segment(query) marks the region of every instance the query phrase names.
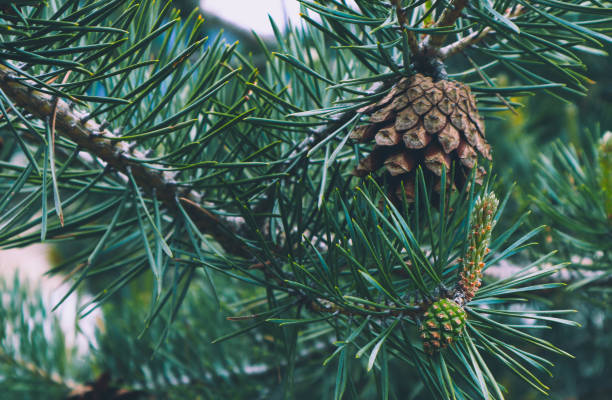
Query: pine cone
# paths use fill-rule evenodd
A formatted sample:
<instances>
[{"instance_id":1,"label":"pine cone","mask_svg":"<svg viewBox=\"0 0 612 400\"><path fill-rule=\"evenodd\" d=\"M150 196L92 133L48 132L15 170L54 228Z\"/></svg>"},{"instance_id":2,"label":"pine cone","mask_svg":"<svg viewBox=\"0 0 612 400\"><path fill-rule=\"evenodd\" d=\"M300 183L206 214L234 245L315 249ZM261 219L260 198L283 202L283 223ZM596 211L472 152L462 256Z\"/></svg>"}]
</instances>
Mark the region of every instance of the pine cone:
<instances>
[{"instance_id":1,"label":"pine cone","mask_svg":"<svg viewBox=\"0 0 612 400\"><path fill-rule=\"evenodd\" d=\"M439 192L442 172L445 166L448 179L447 184L462 188L476 164L478 153L490 160L490 147L485 139L484 124L477 111L476 100L469 87L461 83L444 80L433 82L432 78L417 74L409 78L402 78L390 91L386 96L377 103L358 110L370 117L369 124L356 127L351 134L351 138L363 143L374 140L376 144L369 155L360 161L352 173L357 176L364 176L384 166L391 177L389 191L395 199L401 199L403 190L409 200L414 199L414 177L417 166L421 165L438 179L435 188ZM451 177L451 165L455 161L456 176ZM481 180L484 171L481 167L477 173L477 180Z\"/></svg>"},{"instance_id":2,"label":"pine cone","mask_svg":"<svg viewBox=\"0 0 612 400\"><path fill-rule=\"evenodd\" d=\"M461 334L466 321L466 314L463 308L453 301L445 298L443 298L433 303L424 314L425 319L421 328L421 337L424 349L427 353L432 354L446 347L450 344Z\"/></svg>"}]
</instances>

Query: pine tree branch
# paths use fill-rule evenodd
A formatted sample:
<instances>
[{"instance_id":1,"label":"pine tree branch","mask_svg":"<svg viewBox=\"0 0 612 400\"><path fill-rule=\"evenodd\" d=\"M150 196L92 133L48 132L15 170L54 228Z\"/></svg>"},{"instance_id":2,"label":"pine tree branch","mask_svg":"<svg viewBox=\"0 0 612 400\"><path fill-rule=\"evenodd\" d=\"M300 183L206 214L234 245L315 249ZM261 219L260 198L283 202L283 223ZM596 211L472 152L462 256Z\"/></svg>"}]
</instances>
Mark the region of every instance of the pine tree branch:
<instances>
[{"instance_id":1,"label":"pine tree branch","mask_svg":"<svg viewBox=\"0 0 612 400\"><path fill-rule=\"evenodd\" d=\"M452 26L459 17L466 6L469 0L454 0L444 11L433 27L447 27ZM423 41L421 45L421 51L425 54L432 54L437 52L437 51L446 39L447 35L443 34L438 35L428 35Z\"/></svg>"},{"instance_id":2,"label":"pine tree branch","mask_svg":"<svg viewBox=\"0 0 612 400\"><path fill-rule=\"evenodd\" d=\"M236 238L236 228L229 222L200 206L201 195L178 185L174 179L174 173L156 171L142 163L136 162L130 158L145 158L144 154L134 149L129 142L109 140L116 136L101 124L87 118L87 114L78 111L64 100L29 88L20 82L9 68L0 64L0 90L15 104L34 116L43 120L49 120L54 116L56 133L66 137L119 172L125 174L130 170L136 182L148 195L153 195L171 211L178 212L176 201L181 201L190 217L202 232L212 235L227 252L244 257L248 254L243 242Z\"/></svg>"},{"instance_id":3,"label":"pine tree branch","mask_svg":"<svg viewBox=\"0 0 612 400\"><path fill-rule=\"evenodd\" d=\"M445 59L453 55L462 51L468 47L478 43L486 37L493 29L490 27L486 27L481 31L473 32L469 35L459 40L441 48L438 54L441 59Z\"/></svg>"},{"instance_id":4,"label":"pine tree branch","mask_svg":"<svg viewBox=\"0 0 612 400\"><path fill-rule=\"evenodd\" d=\"M395 7L398 21L399 24L402 29L406 25L407 19L405 10L401 6L401 0L391 0L392 5ZM418 40L416 34L412 31L403 30L407 36L408 44L412 54L418 54L419 50Z\"/></svg>"},{"instance_id":5,"label":"pine tree branch","mask_svg":"<svg viewBox=\"0 0 612 400\"><path fill-rule=\"evenodd\" d=\"M68 389L79 388L82 386L71 380L66 380L58 374L53 372L48 372L31 362L23 360L14 354L8 354L0 349L0 362L13 366L15 369L25 371L33 375L37 376L43 380L56 385L65 387Z\"/></svg>"},{"instance_id":6,"label":"pine tree branch","mask_svg":"<svg viewBox=\"0 0 612 400\"><path fill-rule=\"evenodd\" d=\"M464 50L468 47L476 44L483 40L487 36L495 30L492 27L488 26L480 31L476 31L465 37L459 40L441 48L438 52L438 57L441 59L445 59ZM508 18L512 19L518 16L524 12L524 8L522 5L518 5L512 10L508 9L504 15Z\"/></svg>"},{"instance_id":7,"label":"pine tree branch","mask_svg":"<svg viewBox=\"0 0 612 400\"><path fill-rule=\"evenodd\" d=\"M289 155L286 162L271 170L271 172L278 172L282 167L292 163L293 167L287 170L288 171L304 166L307 162L305 157L308 152L329 135L355 117L357 111L351 109L334 115L327 124L315 129L308 129L308 136L301 141L293 150ZM274 203L269 200L271 190L267 190L255 207L255 215L269 212ZM390 85L381 82L377 82L371 86L367 93L374 94L385 91ZM263 218L258 221L263 232L268 233L269 224ZM269 260L265 263L255 264L252 268L266 270ZM242 228L236 232L242 233L245 227L242 223ZM299 157L303 158L294 164L294 160Z\"/></svg>"},{"instance_id":8,"label":"pine tree branch","mask_svg":"<svg viewBox=\"0 0 612 400\"><path fill-rule=\"evenodd\" d=\"M412 304L410 309L399 305L395 305L389 308L380 308L359 303L358 307L347 308L326 299L317 298L306 305L315 312L324 313L340 314L348 316L369 316L375 319L381 319L403 317L410 317L414 318L422 314L426 309L430 303L429 301L424 301Z\"/></svg>"}]
</instances>

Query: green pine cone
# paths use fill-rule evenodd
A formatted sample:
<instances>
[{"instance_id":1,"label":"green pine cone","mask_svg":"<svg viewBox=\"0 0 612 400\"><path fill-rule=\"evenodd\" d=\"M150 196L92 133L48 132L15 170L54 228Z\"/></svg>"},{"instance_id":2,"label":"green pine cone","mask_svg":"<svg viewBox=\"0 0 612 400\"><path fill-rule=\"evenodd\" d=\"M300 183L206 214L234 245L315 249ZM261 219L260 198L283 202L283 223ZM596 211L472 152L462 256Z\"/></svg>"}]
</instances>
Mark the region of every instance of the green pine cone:
<instances>
[{"instance_id":1,"label":"green pine cone","mask_svg":"<svg viewBox=\"0 0 612 400\"><path fill-rule=\"evenodd\" d=\"M466 321L466 313L463 308L450 299L443 298L431 304L424 315L425 319L421 327L421 337L423 341L424 350L431 355L451 344L462 332Z\"/></svg>"}]
</instances>

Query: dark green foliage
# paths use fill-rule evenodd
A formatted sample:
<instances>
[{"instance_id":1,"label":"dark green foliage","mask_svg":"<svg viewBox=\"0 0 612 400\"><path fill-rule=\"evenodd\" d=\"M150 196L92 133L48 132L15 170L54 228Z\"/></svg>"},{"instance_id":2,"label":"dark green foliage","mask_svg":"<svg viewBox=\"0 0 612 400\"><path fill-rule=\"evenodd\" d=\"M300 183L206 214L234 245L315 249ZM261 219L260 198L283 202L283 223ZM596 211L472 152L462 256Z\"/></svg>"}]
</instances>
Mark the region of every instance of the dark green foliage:
<instances>
[{"instance_id":1,"label":"dark green foliage","mask_svg":"<svg viewBox=\"0 0 612 400\"><path fill-rule=\"evenodd\" d=\"M3 399L12 400L24 400L45 398L52 399L63 399L69 391L68 383L88 377L78 371L85 364L78 357L76 349L66 344L65 334L56 315L47 312L48 308L39 292L24 284L17 277L11 282L0 282L0 290L2 294L0 301L0 389Z\"/></svg>"},{"instance_id":2,"label":"dark green foliage","mask_svg":"<svg viewBox=\"0 0 612 400\"><path fill-rule=\"evenodd\" d=\"M538 190L534 190L534 204L538 213L546 218L554 229L552 234L560 244L555 247L563 251L563 255L568 258L574 256L572 267L579 272L585 272L583 279L574 283L573 288L599 280L604 281L612 274L610 267L612 260L612 159L610 149L610 134L604 136L598 131L592 133L587 131L582 138L580 147L568 146L556 142L551 148L551 156L543 156L539 162ZM582 257L586 257L590 260L586 261Z\"/></svg>"},{"instance_id":3,"label":"dark green foliage","mask_svg":"<svg viewBox=\"0 0 612 400\"><path fill-rule=\"evenodd\" d=\"M280 318L272 320L283 326L299 324L333 324L342 334L335 357L341 357L346 351L359 357L369 354L367 368L384 375L386 358L396 358L416 367L433 397L447 398L456 395L474 396L478 392L486 392L498 398L504 389L496 383L485 367L476 360L483 360L481 352L487 353L515 371L539 390L545 389L539 380L522 369L530 365L546 372L544 365L530 363L536 359L524 351L517 353L513 342L526 340L538 346L560 354L567 354L552 345L524 332L524 328L542 328L546 325L519 325L505 326L498 318L507 323L516 317L574 325L571 321L545 316L550 313L565 313L569 311L540 310L535 304L520 311L511 311L506 309L521 293L558 287L558 283L539 283L563 266L542 268L534 272L530 269L544 261L546 257L518 272L515 276L486 284L466 307L468 322L465 335L451 350L434 359L423 352L414 320L407 317L421 314L417 306L425 299L435 298L449 290L457 278L459 264L455 261L467 242L466 215L447 210L469 210L459 195L439 217L431 217L426 209L427 200L421 196L414 210L405 218L389 202L383 211L378 211L375 192L359 190L351 208L346 208L339 196L332 207L346 212L345 225L337 223L321 247L335 250L323 258L316 246L312 247L312 259L320 258L320 265L311 271L301 264L296 272L298 282L288 281L289 285L302 290L322 304L320 308L332 315L324 320L310 316L299 320ZM538 230L533 231L506 247L504 243L513 233L509 230L498 236L494 234L491 257L484 261L491 265L517 252ZM342 265L347 271L333 271ZM450 376L445 376L445 370L451 371ZM394 314L404 318L391 318ZM366 228L376 226L376 230Z\"/></svg>"}]
</instances>

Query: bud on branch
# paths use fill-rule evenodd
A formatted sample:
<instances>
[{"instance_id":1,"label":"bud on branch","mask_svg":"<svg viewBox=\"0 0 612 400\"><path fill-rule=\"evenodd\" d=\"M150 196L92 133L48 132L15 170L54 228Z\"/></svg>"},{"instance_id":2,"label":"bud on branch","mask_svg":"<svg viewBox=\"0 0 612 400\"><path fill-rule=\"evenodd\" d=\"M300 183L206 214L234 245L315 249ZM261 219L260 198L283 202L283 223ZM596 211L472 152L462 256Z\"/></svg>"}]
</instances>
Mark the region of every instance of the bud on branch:
<instances>
[{"instance_id":1,"label":"bud on branch","mask_svg":"<svg viewBox=\"0 0 612 400\"><path fill-rule=\"evenodd\" d=\"M462 262L462 269L460 273L460 279L458 286L464 294L464 302L470 301L475 295L481 283L482 274L482 270L484 266L484 258L489 251L491 232L496 222L494 218L499 202L494 193L492 192L478 199L475 204L468 236L468 247Z\"/></svg>"}]
</instances>

